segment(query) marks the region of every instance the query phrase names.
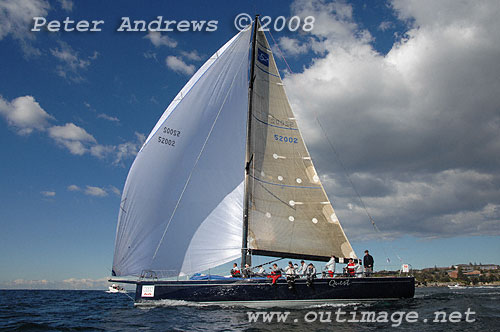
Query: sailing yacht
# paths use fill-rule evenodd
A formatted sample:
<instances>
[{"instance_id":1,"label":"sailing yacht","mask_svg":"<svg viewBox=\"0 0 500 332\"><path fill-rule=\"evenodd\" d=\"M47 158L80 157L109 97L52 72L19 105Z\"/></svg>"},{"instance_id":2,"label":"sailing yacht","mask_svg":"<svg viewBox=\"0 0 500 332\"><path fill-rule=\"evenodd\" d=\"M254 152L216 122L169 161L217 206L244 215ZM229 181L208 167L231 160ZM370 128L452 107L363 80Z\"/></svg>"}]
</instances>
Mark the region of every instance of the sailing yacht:
<instances>
[{"instance_id":1,"label":"sailing yacht","mask_svg":"<svg viewBox=\"0 0 500 332\"><path fill-rule=\"evenodd\" d=\"M274 283L268 278L233 278L210 276L203 278L188 277L241 258L241 267L250 264L254 255L328 262L332 254L340 264L357 258L321 183L292 111L268 41L256 17L251 27L238 33L213 55L192 77L167 108L145 141L130 169L123 192L118 219L111 282L136 283L135 304L148 304L160 300L179 300L206 303L246 304L335 302L349 300L396 299L414 297L414 277L352 277L316 278L312 285L300 278L290 287L283 278Z\"/></svg>"}]
</instances>

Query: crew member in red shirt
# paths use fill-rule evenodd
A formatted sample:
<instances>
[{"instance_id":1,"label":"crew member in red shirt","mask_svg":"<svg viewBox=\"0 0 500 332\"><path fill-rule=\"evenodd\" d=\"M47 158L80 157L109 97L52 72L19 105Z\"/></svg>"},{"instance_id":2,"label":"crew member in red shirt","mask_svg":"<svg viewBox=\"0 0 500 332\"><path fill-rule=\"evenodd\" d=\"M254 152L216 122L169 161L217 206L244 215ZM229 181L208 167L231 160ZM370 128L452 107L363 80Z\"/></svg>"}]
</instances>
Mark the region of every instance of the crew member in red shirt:
<instances>
[{"instance_id":1,"label":"crew member in red shirt","mask_svg":"<svg viewBox=\"0 0 500 332\"><path fill-rule=\"evenodd\" d=\"M355 264L352 258L348 260L350 261L349 262L347 266L347 271L350 276L355 276Z\"/></svg>"},{"instance_id":2,"label":"crew member in red shirt","mask_svg":"<svg viewBox=\"0 0 500 332\"><path fill-rule=\"evenodd\" d=\"M240 278L241 277L241 273L237 265L237 263L235 263L234 262L233 267L231 270L231 276L234 277Z\"/></svg>"}]
</instances>

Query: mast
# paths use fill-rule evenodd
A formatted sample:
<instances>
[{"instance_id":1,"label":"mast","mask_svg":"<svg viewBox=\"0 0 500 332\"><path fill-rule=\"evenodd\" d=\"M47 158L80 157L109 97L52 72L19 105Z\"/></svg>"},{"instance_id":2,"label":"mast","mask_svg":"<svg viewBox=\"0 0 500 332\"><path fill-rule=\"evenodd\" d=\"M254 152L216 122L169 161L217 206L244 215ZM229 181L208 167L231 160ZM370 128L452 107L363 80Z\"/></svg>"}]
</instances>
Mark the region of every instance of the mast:
<instances>
[{"instance_id":1,"label":"mast","mask_svg":"<svg viewBox=\"0 0 500 332\"><path fill-rule=\"evenodd\" d=\"M253 89L255 76L254 75L255 64L256 38L258 26L258 20L259 14L257 14L254 21L254 28L252 41L251 62L249 89L249 97L247 127L247 138L245 171L244 196L243 223L243 227L241 257L241 269L248 263L251 264L250 257L247 257L249 251L248 248L248 221L250 197L249 192L249 182L248 178L253 157L250 153L251 149L251 126L253 95Z\"/></svg>"}]
</instances>

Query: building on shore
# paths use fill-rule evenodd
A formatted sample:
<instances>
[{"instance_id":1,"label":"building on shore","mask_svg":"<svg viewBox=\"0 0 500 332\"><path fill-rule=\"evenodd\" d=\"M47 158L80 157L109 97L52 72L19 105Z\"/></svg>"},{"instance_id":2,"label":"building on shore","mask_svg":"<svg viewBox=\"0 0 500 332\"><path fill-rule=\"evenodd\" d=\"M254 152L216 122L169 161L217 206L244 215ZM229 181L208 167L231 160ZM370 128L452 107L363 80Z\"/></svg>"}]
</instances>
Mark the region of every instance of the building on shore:
<instances>
[{"instance_id":1,"label":"building on shore","mask_svg":"<svg viewBox=\"0 0 500 332\"><path fill-rule=\"evenodd\" d=\"M460 267L463 273L471 272L477 270L483 271L494 270L499 270L500 266L495 264L456 264L458 265L454 265L450 268L456 270Z\"/></svg>"}]
</instances>

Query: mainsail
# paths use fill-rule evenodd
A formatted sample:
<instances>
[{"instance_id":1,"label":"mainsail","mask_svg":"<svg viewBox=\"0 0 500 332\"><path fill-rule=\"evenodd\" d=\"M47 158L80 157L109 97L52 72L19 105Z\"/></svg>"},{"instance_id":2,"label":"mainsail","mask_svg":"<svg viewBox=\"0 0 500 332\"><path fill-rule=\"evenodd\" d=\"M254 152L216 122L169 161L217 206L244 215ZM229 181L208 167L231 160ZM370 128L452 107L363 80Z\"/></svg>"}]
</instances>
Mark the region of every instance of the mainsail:
<instances>
[{"instance_id":1,"label":"mainsail","mask_svg":"<svg viewBox=\"0 0 500 332\"><path fill-rule=\"evenodd\" d=\"M290 106L270 47L264 33L259 29L256 35L255 52L255 64L251 111L250 155L248 187L249 210L248 221L248 248L252 254L325 260L333 254L339 257L356 257L325 192L299 130L295 117Z\"/></svg>"},{"instance_id":2,"label":"mainsail","mask_svg":"<svg viewBox=\"0 0 500 332\"><path fill-rule=\"evenodd\" d=\"M324 260L333 254L339 257L356 257L343 231L314 167L289 104L271 49L263 32L257 32L252 55L252 87L249 94L248 63L251 28L236 35L212 56L195 74L168 107L151 132L132 165L124 187L118 220L112 273L117 276L139 275L146 270L161 271L161 276L175 276L199 272L236 259L243 249L251 254ZM248 207L247 222L242 223L244 205ZM243 236L244 244L242 249L242 228L249 231Z\"/></svg>"}]
</instances>

